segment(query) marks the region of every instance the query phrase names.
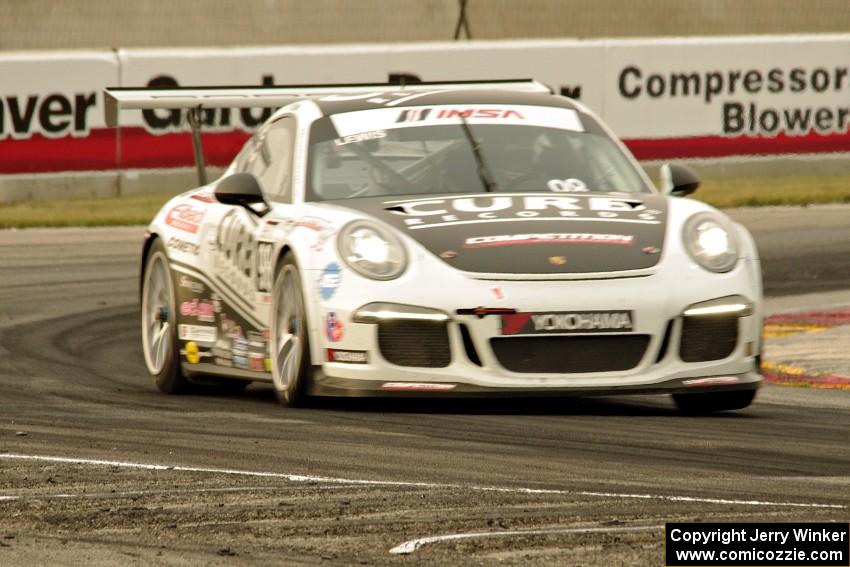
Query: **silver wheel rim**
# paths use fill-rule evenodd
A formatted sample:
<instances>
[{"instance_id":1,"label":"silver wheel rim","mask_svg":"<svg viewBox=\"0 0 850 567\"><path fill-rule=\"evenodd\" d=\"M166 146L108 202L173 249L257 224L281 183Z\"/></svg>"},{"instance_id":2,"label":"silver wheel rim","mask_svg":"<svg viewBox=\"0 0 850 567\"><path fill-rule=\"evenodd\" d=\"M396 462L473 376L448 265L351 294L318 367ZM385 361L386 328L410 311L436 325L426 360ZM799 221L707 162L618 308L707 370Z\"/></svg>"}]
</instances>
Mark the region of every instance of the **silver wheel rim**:
<instances>
[{"instance_id":1,"label":"silver wheel rim","mask_svg":"<svg viewBox=\"0 0 850 567\"><path fill-rule=\"evenodd\" d=\"M172 350L171 325L173 318L173 305L171 305L171 283L165 259L161 252L155 252L151 259L147 269L144 283L142 313L142 326L143 348L147 367L151 374L157 375L162 372Z\"/></svg>"},{"instance_id":2,"label":"silver wheel rim","mask_svg":"<svg viewBox=\"0 0 850 567\"><path fill-rule=\"evenodd\" d=\"M303 315L304 311L295 268L288 264L283 269L276 282L275 291L275 323L274 330L272 360L275 385L279 392L285 393L288 387L297 380L301 365L302 351Z\"/></svg>"}]
</instances>

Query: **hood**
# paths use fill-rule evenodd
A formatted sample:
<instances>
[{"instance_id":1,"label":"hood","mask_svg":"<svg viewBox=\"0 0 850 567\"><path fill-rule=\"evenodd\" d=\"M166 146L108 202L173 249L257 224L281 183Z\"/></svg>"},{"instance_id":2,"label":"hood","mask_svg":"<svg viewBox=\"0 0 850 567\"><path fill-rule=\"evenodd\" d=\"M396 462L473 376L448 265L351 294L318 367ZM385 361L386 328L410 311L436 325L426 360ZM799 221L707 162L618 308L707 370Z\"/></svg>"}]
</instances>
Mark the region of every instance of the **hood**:
<instances>
[{"instance_id":1,"label":"hood","mask_svg":"<svg viewBox=\"0 0 850 567\"><path fill-rule=\"evenodd\" d=\"M646 269L658 264L664 243L667 220L667 205L665 196L653 194L598 193L594 194L514 193L477 193L466 195L423 195L411 200L398 197L361 198L328 202L377 218L417 241L435 255L454 268L469 272L527 274L574 274Z\"/></svg>"}]
</instances>

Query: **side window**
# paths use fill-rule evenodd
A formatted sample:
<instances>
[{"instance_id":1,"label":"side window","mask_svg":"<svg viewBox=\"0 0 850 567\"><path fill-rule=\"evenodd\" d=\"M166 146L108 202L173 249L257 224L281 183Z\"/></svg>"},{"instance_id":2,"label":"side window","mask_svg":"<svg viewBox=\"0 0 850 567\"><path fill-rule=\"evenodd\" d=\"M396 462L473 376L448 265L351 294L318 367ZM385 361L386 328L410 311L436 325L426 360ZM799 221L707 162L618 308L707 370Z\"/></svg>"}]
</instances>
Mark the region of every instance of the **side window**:
<instances>
[{"instance_id":1,"label":"side window","mask_svg":"<svg viewBox=\"0 0 850 567\"><path fill-rule=\"evenodd\" d=\"M250 160L253 156L257 140L257 136L256 134L249 138L246 142L235 158L235 172L239 173L248 171L248 165Z\"/></svg>"},{"instance_id":2,"label":"side window","mask_svg":"<svg viewBox=\"0 0 850 567\"><path fill-rule=\"evenodd\" d=\"M295 118L287 116L280 119L269 125L258 137L254 154L247 169L259 179L264 192L268 199L281 202L289 202L291 198L293 146L295 135Z\"/></svg>"}]
</instances>

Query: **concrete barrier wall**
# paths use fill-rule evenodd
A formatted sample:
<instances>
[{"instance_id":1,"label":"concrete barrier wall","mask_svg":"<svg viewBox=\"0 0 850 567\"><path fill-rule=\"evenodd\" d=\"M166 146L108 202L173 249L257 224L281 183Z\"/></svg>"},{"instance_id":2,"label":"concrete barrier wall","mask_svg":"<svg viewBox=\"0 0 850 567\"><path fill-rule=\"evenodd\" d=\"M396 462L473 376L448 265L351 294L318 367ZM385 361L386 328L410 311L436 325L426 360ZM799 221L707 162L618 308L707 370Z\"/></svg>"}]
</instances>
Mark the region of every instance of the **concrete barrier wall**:
<instances>
[{"instance_id":1,"label":"concrete barrier wall","mask_svg":"<svg viewBox=\"0 0 850 567\"><path fill-rule=\"evenodd\" d=\"M460 10L460 0L240 0L204 0L199 2L167 0L4 0L0 2L0 50L136 47L179 47L271 45L444 41L453 39ZM477 40L692 36L767 34L843 33L850 30L850 2L839 0L467 0L466 15L472 37Z\"/></svg>"},{"instance_id":2,"label":"concrete barrier wall","mask_svg":"<svg viewBox=\"0 0 850 567\"><path fill-rule=\"evenodd\" d=\"M384 82L390 73L407 73L428 81L533 77L579 100L601 115L623 139L640 160L653 164L669 160L701 160L713 173L770 175L802 170L850 172L850 115L850 34L839 35L666 39L497 41L222 49L123 49L112 51L19 53L0 55L0 76L16 78L0 84L0 202L55 196L184 190L193 155L184 117L175 112L126 113L118 130L104 128L101 90L106 86L277 84ZM262 109L210 112L203 141L211 166L226 165L263 116Z\"/></svg>"}]
</instances>

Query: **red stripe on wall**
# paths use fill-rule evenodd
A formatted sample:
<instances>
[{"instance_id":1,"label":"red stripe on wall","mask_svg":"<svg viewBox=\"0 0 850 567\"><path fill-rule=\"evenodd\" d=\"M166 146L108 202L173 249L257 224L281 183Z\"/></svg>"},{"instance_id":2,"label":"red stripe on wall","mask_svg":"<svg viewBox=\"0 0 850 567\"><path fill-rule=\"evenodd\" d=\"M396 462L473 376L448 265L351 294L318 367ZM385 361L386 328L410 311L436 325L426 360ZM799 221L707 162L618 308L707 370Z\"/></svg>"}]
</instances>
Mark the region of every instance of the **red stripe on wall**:
<instances>
[{"instance_id":1,"label":"red stripe on wall","mask_svg":"<svg viewBox=\"0 0 850 567\"><path fill-rule=\"evenodd\" d=\"M120 140L121 150L120 168L170 168L194 165L194 154L191 135L187 133L177 133L154 136L148 133L142 128L122 128ZM229 164L249 137L247 133L240 131L203 133L202 140L205 158L208 165L225 166Z\"/></svg>"},{"instance_id":2,"label":"red stripe on wall","mask_svg":"<svg viewBox=\"0 0 850 567\"><path fill-rule=\"evenodd\" d=\"M120 153L116 150L118 143L117 131L110 129L94 129L87 137L50 139L38 134L24 140L0 139L0 174L106 170L133 168L141 169L186 167L194 164L191 136L187 133L152 135L141 127L120 129ZM774 137L734 137L712 136L657 139L629 139L623 140L639 160L651 160L797 154L843 153L850 152L850 132L835 134L820 134L813 132L800 136L778 135ZM202 135L207 164L217 166L227 166L250 135L240 131L210 132Z\"/></svg>"},{"instance_id":3,"label":"red stripe on wall","mask_svg":"<svg viewBox=\"0 0 850 567\"><path fill-rule=\"evenodd\" d=\"M782 134L772 137L756 137L744 136L734 137L712 136L659 139L632 139L623 141L638 160L655 160L683 158L716 158L721 157L802 154L837 153L850 152L850 132L831 134L821 134L811 132L805 135L793 136Z\"/></svg>"},{"instance_id":4,"label":"red stripe on wall","mask_svg":"<svg viewBox=\"0 0 850 567\"><path fill-rule=\"evenodd\" d=\"M91 130L89 136L78 138L70 137L51 139L38 134L23 140L6 139L0 140L0 174L25 173L45 173L49 172L114 169L116 165L116 130L106 129Z\"/></svg>"}]
</instances>

